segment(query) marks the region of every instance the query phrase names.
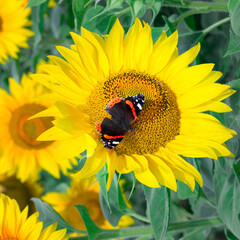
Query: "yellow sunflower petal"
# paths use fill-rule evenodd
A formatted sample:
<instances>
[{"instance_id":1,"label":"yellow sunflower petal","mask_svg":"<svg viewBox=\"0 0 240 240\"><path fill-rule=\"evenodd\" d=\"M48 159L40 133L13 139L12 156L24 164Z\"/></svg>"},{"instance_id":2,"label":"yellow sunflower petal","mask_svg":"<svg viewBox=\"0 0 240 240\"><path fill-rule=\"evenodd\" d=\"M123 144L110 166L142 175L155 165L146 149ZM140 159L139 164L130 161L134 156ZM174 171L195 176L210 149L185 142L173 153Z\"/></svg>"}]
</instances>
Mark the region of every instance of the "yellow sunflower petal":
<instances>
[{"instance_id":1,"label":"yellow sunflower petal","mask_svg":"<svg viewBox=\"0 0 240 240\"><path fill-rule=\"evenodd\" d=\"M135 171L134 174L135 172L135 177L136 177L138 181L149 187L155 188L159 188L160 186L157 179L153 173L148 169L142 172L140 171L141 172Z\"/></svg>"},{"instance_id":2,"label":"yellow sunflower petal","mask_svg":"<svg viewBox=\"0 0 240 240\"><path fill-rule=\"evenodd\" d=\"M171 189L175 191L177 190L177 186L175 177L171 169L159 156L150 155L146 155L147 160L148 158L149 169L155 176L159 183L162 185L166 186Z\"/></svg>"},{"instance_id":3,"label":"yellow sunflower petal","mask_svg":"<svg viewBox=\"0 0 240 240\"><path fill-rule=\"evenodd\" d=\"M175 75L176 75L181 71L185 69L189 64L193 62L200 50L200 43L197 44L197 45L181 55L177 57L172 61L169 64L169 65L164 68L161 72L157 74L157 77L159 77L159 79L163 79L168 82L169 80L171 83L171 79L174 79Z\"/></svg>"},{"instance_id":4,"label":"yellow sunflower petal","mask_svg":"<svg viewBox=\"0 0 240 240\"><path fill-rule=\"evenodd\" d=\"M154 45L154 50L151 54L150 59L148 66L148 72L150 72L154 75L160 72L166 65L169 61L171 57L177 46L178 38L178 32L176 31L169 37L164 40L162 40L163 37L158 40ZM165 36L163 33L161 36Z\"/></svg>"},{"instance_id":5,"label":"yellow sunflower petal","mask_svg":"<svg viewBox=\"0 0 240 240\"><path fill-rule=\"evenodd\" d=\"M100 145L96 148L95 153L95 154L87 159L85 165L84 163L84 167L76 174L74 174L74 177L81 178L87 178L94 175L95 174L100 171L108 160L108 156L109 157L106 151L103 151L103 147Z\"/></svg>"},{"instance_id":6,"label":"yellow sunflower petal","mask_svg":"<svg viewBox=\"0 0 240 240\"><path fill-rule=\"evenodd\" d=\"M123 41L124 31L118 19L117 19L109 34L109 35L106 40L105 50L107 54L109 59L109 63L111 64L111 68L110 69L111 73L113 73L117 72L122 68L123 62Z\"/></svg>"},{"instance_id":7,"label":"yellow sunflower petal","mask_svg":"<svg viewBox=\"0 0 240 240\"><path fill-rule=\"evenodd\" d=\"M106 77L109 75L109 63L108 59L104 50L104 40L98 35L87 30L83 28L81 28L81 33L83 38L84 38L89 41L87 42L93 43L93 44L97 50L98 61L99 65L99 69L102 69L103 72Z\"/></svg>"}]
</instances>

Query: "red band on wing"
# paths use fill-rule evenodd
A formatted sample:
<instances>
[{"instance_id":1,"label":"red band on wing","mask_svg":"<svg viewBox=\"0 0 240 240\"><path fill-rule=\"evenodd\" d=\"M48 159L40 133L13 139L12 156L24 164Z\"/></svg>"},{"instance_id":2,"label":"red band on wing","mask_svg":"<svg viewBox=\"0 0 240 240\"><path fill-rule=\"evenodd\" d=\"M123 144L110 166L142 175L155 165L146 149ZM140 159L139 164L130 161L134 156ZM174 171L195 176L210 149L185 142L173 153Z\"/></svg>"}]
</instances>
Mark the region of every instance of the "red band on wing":
<instances>
[{"instance_id":1,"label":"red band on wing","mask_svg":"<svg viewBox=\"0 0 240 240\"><path fill-rule=\"evenodd\" d=\"M129 105L132 111L133 117L136 118L137 118L136 112L132 102L130 100L126 100L126 104Z\"/></svg>"},{"instance_id":2,"label":"red band on wing","mask_svg":"<svg viewBox=\"0 0 240 240\"><path fill-rule=\"evenodd\" d=\"M103 137L107 139L115 139L122 138L125 136L123 135L115 136L111 136L104 134Z\"/></svg>"}]
</instances>

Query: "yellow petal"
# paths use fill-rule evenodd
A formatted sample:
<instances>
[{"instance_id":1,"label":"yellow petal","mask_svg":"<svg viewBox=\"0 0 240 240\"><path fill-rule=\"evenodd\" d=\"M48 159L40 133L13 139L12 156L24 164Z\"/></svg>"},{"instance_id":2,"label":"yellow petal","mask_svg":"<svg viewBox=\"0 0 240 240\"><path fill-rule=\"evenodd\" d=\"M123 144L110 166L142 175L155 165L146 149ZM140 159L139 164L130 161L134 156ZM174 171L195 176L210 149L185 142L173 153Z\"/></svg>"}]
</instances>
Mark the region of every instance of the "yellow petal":
<instances>
[{"instance_id":1,"label":"yellow petal","mask_svg":"<svg viewBox=\"0 0 240 240\"><path fill-rule=\"evenodd\" d=\"M102 169L109 157L108 154L103 147L103 145L99 145L96 149L93 155L87 159L82 169L77 173L72 176L82 179L83 178L87 178L92 176L99 172Z\"/></svg>"},{"instance_id":2,"label":"yellow petal","mask_svg":"<svg viewBox=\"0 0 240 240\"><path fill-rule=\"evenodd\" d=\"M106 43L105 50L108 56L110 67L111 73L118 73L122 67L123 63L123 41L124 31L118 19L117 19L109 34L109 35L106 40Z\"/></svg>"},{"instance_id":3,"label":"yellow petal","mask_svg":"<svg viewBox=\"0 0 240 240\"><path fill-rule=\"evenodd\" d=\"M158 41L154 44L154 50L151 55L149 61L148 68L148 72L154 75L160 72L166 65L169 61L177 46L178 38L178 32L176 31L169 37L162 41L163 37L160 37ZM165 36L163 33L161 36Z\"/></svg>"},{"instance_id":4,"label":"yellow petal","mask_svg":"<svg viewBox=\"0 0 240 240\"><path fill-rule=\"evenodd\" d=\"M168 83L171 88L176 94L178 96L179 96L191 90L192 87L196 85L204 79L211 71L214 66L214 64L200 64L202 65L198 65L190 67L186 69L185 69L173 78L171 79L169 79Z\"/></svg>"},{"instance_id":5,"label":"yellow petal","mask_svg":"<svg viewBox=\"0 0 240 240\"><path fill-rule=\"evenodd\" d=\"M138 181L145 185L149 187L155 188L159 188L160 186L157 179L153 173L148 169L144 171L135 171L134 174L135 172L135 177L136 177Z\"/></svg>"},{"instance_id":6,"label":"yellow petal","mask_svg":"<svg viewBox=\"0 0 240 240\"><path fill-rule=\"evenodd\" d=\"M81 33L83 38L84 38L93 44L94 46L97 50L98 60L99 68L102 69L103 73L104 73L105 77L108 77L109 73L109 64L108 59L104 50L104 48L105 44L103 39L98 35L95 33L93 33L83 28L81 28Z\"/></svg>"},{"instance_id":7,"label":"yellow petal","mask_svg":"<svg viewBox=\"0 0 240 240\"><path fill-rule=\"evenodd\" d=\"M162 80L167 82L170 80L168 79L173 79L176 75L184 69L187 68L188 65L193 62L193 61L196 57L198 54L200 50L200 44L197 44L197 45L181 55L175 58L171 61L169 63L161 72L157 74L157 77Z\"/></svg>"},{"instance_id":8,"label":"yellow petal","mask_svg":"<svg viewBox=\"0 0 240 240\"><path fill-rule=\"evenodd\" d=\"M156 156L148 154L146 157L148 159L149 169L154 175L157 179L160 184L165 186L175 191L177 190L177 186L175 177L172 171L164 161L158 156Z\"/></svg>"}]
</instances>

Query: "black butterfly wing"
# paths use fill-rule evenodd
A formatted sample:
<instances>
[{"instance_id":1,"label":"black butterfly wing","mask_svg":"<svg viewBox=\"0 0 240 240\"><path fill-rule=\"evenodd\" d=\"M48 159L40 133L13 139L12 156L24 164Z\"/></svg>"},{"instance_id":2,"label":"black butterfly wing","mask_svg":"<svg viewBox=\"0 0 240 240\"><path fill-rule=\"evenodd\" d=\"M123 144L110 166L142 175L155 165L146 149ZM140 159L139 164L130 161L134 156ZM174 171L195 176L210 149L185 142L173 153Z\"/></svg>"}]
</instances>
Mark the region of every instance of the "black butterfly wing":
<instances>
[{"instance_id":1,"label":"black butterfly wing","mask_svg":"<svg viewBox=\"0 0 240 240\"><path fill-rule=\"evenodd\" d=\"M114 121L108 118L104 118L103 122L101 124L101 140L103 141L105 149L106 148L111 149L117 146L122 140L126 132L126 130L121 129Z\"/></svg>"},{"instance_id":2,"label":"black butterfly wing","mask_svg":"<svg viewBox=\"0 0 240 240\"><path fill-rule=\"evenodd\" d=\"M106 111L112 116L112 120L118 127L127 131L128 130L132 130L132 128L130 124L134 119L130 106L126 104L124 100L122 100L122 101L115 104L110 108L108 107L107 106Z\"/></svg>"}]
</instances>

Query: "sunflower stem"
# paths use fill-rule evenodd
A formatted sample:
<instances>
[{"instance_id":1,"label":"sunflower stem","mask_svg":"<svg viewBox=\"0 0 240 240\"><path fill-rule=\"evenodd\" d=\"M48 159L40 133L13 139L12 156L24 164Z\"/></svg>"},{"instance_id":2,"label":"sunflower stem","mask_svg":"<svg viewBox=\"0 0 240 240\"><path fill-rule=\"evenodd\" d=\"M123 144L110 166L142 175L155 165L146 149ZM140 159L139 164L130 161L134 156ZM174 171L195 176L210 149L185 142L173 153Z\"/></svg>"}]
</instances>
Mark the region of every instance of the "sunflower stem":
<instances>
[{"instance_id":1,"label":"sunflower stem","mask_svg":"<svg viewBox=\"0 0 240 240\"><path fill-rule=\"evenodd\" d=\"M190 237L193 237L196 233L204 231L206 228L204 227L196 229L195 229L189 233L185 235L183 235L185 236L179 239L181 240L183 240L194 239Z\"/></svg>"},{"instance_id":2,"label":"sunflower stem","mask_svg":"<svg viewBox=\"0 0 240 240\"><path fill-rule=\"evenodd\" d=\"M190 10L186 12L185 12L178 17L176 21L176 25L178 25L179 22L188 17L192 15L204 13L208 12L208 8L203 8L201 9L196 9Z\"/></svg>"},{"instance_id":3,"label":"sunflower stem","mask_svg":"<svg viewBox=\"0 0 240 240\"><path fill-rule=\"evenodd\" d=\"M205 35L214 29L223 24L230 21L230 17L227 17L213 24L207 28L203 30L203 34Z\"/></svg>"},{"instance_id":4,"label":"sunflower stem","mask_svg":"<svg viewBox=\"0 0 240 240\"><path fill-rule=\"evenodd\" d=\"M97 239L105 240L106 239L121 238L146 236L153 235L153 231L151 226L142 226L140 227L131 227L127 228L111 229L102 230ZM220 218L205 218L207 219L194 220L182 222L170 223L168 229L168 231L181 232L187 230L185 229L197 228L201 228L201 229L214 226L221 225L223 224ZM69 239L73 240L87 240L89 236L83 236L79 237L73 237Z\"/></svg>"},{"instance_id":5,"label":"sunflower stem","mask_svg":"<svg viewBox=\"0 0 240 240\"><path fill-rule=\"evenodd\" d=\"M148 218L138 214L134 212L130 212L132 213L129 213L129 215L141 221L148 223L150 223L150 220Z\"/></svg>"},{"instance_id":6,"label":"sunflower stem","mask_svg":"<svg viewBox=\"0 0 240 240\"><path fill-rule=\"evenodd\" d=\"M219 11L228 12L227 1L226 2L218 3L201 1L183 0L182 1L176 0L165 0L162 5L162 6L169 7L187 8L190 9L205 9L210 12L211 11Z\"/></svg>"}]
</instances>

